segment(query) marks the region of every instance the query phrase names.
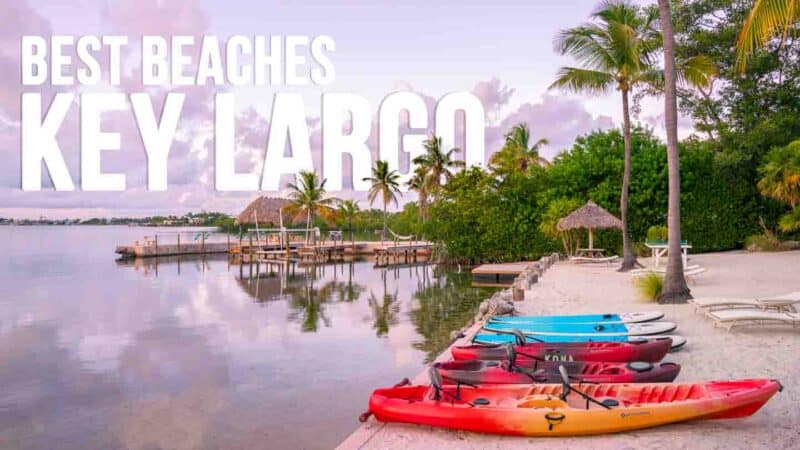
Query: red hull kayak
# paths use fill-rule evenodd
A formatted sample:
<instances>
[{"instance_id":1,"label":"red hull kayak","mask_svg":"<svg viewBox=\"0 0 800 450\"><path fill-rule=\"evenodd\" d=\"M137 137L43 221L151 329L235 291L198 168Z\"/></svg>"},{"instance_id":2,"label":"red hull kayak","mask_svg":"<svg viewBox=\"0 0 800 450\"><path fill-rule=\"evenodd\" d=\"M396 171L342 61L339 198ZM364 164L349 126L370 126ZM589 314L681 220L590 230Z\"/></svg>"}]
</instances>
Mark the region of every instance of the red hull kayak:
<instances>
[{"instance_id":1,"label":"red hull kayak","mask_svg":"<svg viewBox=\"0 0 800 450\"><path fill-rule=\"evenodd\" d=\"M584 361L607 362L629 362L633 361L656 362L661 360L671 348L672 339L651 339L629 342L590 342L568 343L542 343L534 342L516 346L519 361L532 358L531 357L554 361ZM508 359L507 345L470 345L452 347L451 354L455 360L504 360Z\"/></svg>"},{"instance_id":2,"label":"red hull kayak","mask_svg":"<svg viewBox=\"0 0 800 450\"><path fill-rule=\"evenodd\" d=\"M765 379L701 382L696 383L602 384L573 385L566 388L560 384L506 385L488 385L475 388L451 385L427 386L422 385L378 389L370 396L369 411L380 421L409 423L486 433L528 436L566 436L621 432L692 420L736 418L750 416L763 406L781 387L777 381Z\"/></svg>"},{"instance_id":3,"label":"red hull kayak","mask_svg":"<svg viewBox=\"0 0 800 450\"><path fill-rule=\"evenodd\" d=\"M517 361L513 366L507 361L495 361L464 360L435 363L433 367L439 372L445 383L460 383L469 385L500 384L555 383L561 382L558 367L563 365L573 382L617 383L672 382L680 371L680 365L667 362L660 363L638 362L626 363L610 362L569 362L547 361Z\"/></svg>"}]
</instances>

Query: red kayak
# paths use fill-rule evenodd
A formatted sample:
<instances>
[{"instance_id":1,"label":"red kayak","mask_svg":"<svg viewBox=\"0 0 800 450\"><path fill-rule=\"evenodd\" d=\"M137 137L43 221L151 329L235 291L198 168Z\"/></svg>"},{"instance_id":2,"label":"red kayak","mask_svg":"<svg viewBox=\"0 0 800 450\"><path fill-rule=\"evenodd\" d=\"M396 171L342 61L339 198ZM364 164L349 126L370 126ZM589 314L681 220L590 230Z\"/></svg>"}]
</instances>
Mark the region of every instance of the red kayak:
<instances>
[{"instance_id":1,"label":"red kayak","mask_svg":"<svg viewBox=\"0 0 800 450\"><path fill-rule=\"evenodd\" d=\"M454 384L458 383L467 385L504 384L560 383L559 364L564 366L573 382L615 383L672 382L680 371L680 365L668 362L657 363L643 362L622 363L618 362L569 362L524 360L513 364L508 361L493 361L464 360L435 363L433 366L440 374L446 384Z\"/></svg>"},{"instance_id":2,"label":"red kayak","mask_svg":"<svg viewBox=\"0 0 800 450\"><path fill-rule=\"evenodd\" d=\"M369 399L369 411L359 417L363 422L373 413L378 420L385 422L400 422L486 433L529 436L568 436L620 432L691 420L737 418L750 416L763 406L782 387L776 380L762 379L686 383L612 384L572 384L565 370L560 370L562 384L490 385L472 387L457 385L446 385L436 370L431 369L431 386L406 386L375 390Z\"/></svg>"},{"instance_id":3,"label":"red kayak","mask_svg":"<svg viewBox=\"0 0 800 450\"><path fill-rule=\"evenodd\" d=\"M584 361L607 362L628 362L632 361L659 362L671 348L672 340L668 338L658 339L644 339L628 342L588 342L566 343L549 343L531 342L515 346L519 361L536 358L552 361ZM507 345L469 345L452 347L451 354L455 360L508 360Z\"/></svg>"}]
</instances>

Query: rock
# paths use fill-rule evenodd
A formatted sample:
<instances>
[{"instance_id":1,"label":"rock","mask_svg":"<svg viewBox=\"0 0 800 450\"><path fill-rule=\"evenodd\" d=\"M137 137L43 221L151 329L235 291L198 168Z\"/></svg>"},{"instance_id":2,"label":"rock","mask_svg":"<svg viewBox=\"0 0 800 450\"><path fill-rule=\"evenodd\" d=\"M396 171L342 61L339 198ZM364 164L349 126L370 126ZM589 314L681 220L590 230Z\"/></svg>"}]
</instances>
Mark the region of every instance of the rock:
<instances>
[{"instance_id":1,"label":"rock","mask_svg":"<svg viewBox=\"0 0 800 450\"><path fill-rule=\"evenodd\" d=\"M494 310L492 315L506 315L513 314L515 310L513 303L509 303L503 302L504 303L499 303L494 306Z\"/></svg>"},{"instance_id":2,"label":"rock","mask_svg":"<svg viewBox=\"0 0 800 450\"><path fill-rule=\"evenodd\" d=\"M460 330L455 330L457 331L453 331L450 335L450 340L451 342L464 337L465 336L463 332Z\"/></svg>"}]
</instances>

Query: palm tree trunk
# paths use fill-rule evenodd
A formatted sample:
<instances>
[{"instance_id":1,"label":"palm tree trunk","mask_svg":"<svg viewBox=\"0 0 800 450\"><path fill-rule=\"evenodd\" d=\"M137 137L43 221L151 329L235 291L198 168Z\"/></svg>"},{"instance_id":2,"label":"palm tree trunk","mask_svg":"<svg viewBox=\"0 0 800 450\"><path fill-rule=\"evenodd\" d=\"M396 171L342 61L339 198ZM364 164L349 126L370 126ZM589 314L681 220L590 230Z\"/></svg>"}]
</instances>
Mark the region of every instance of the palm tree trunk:
<instances>
[{"instance_id":1,"label":"palm tree trunk","mask_svg":"<svg viewBox=\"0 0 800 450\"><path fill-rule=\"evenodd\" d=\"M353 248L355 247L354 242L354 231L352 225L352 221L350 220L348 220L348 227L350 232L351 238L351 244Z\"/></svg>"},{"instance_id":2,"label":"palm tree trunk","mask_svg":"<svg viewBox=\"0 0 800 450\"><path fill-rule=\"evenodd\" d=\"M669 0L658 0L661 21L665 67L664 73L665 83L665 121L667 140L668 185L669 186L668 203L668 255L666 272L662 291L658 299L659 303L684 303L692 297L684 277L681 253L680 206L679 150L678 146L677 127L676 74L675 68L674 39L671 21Z\"/></svg>"},{"instance_id":3,"label":"palm tree trunk","mask_svg":"<svg viewBox=\"0 0 800 450\"><path fill-rule=\"evenodd\" d=\"M385 199L384 198L383 213L383 224L382 241L386 239L387 233L387 203Z\"/></svg>"},{"instance_id":4,"label":"palm tree trunk","mask_svg":"<svg viewBox=\"0 0 800 450\"><path fill-rule=\"evenodd\" d=\"M306 244L309 244L310 242L311 219L311 209L307 209L307 216L306 237Z\"/></svg>"},{"instance_id":5,"label":"palm tree trunk","mask_svg":"<svg viewBox=\"0 0 800 450\"><path fill-rule=\"evenodd\" d=\"M627 217L629 188L631 167L631 141L630 122L629 99L629 91L623 88L622 93L623 115L624 162L624 169L620 200L620 211L622 226L623 248L623 261L619 271L627 271L633 269L637 263L628 231L628 224Z\"/></svg>"}]
</instances>

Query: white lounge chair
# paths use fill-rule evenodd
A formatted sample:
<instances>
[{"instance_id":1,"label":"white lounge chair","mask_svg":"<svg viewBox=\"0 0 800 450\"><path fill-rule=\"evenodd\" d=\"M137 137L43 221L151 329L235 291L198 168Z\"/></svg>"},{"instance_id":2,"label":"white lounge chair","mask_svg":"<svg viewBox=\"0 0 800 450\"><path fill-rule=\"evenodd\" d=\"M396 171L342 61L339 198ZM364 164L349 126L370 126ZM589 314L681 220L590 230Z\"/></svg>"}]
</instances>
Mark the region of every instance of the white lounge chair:
<instances>
[{"instance_id":1,"label":"white lounge chair","mask_svg":"<svg viewBox=\"0 0 800 450\"><path fill-rule=\"evenodd\" d=\"M655 274L664 275L666 272L666 268L645 268L641 269L634 269L629 272L634 278L641 277L650 274ZM700 265L695 265L691 266L687 266L684 270L684 276L688 279L696 275L704 273L708 269L698 266Z\"/></svg>"},{"instance_id":2,"label":"white lounge chair","mask_svg":"<svg viewBox=\"0 0 800 450\"><path fill-rule=\"evenodd\" d=\"M735 326L746 325L775 324L792 325L794 328L800 326L800 314L796 313L789 313L774 311L766 311L754 309L732 309L728 310L708 312L708 316L714 320L716 326L724 327L729 330Z\"/></svg>"},{"instance_id":3,"label":"white lounge chair","mask_svg":"<svg viewBox=\"0 0 800 450\"><path fill-rule=\"evenodd\" d=\"M774 310L788 312L795 312L794 306L800 304L800 291L786 294L761 298L712 297L696 298L691 300L695 307L695 311L700 311L709 312L724 309L735 309L739 308L769 310Z\"/></svg>"},{"instance_id":4,"label":"white lounge chair","mask_svg":"<svg viewBox=\"0 0 800 450\"><path fill-rule=\"evenodd\" d=\"M609 264L619 258L616 254L612 256L604 257L595 257L573 256L568 259L573 262L578 264L585 263L604 263Z\"/></svg>"},{"instance_id":5,"label":"white lounge chair","mask_svg":"<svg viewBox=\"0 0 800 450\"><path fill-rule=\"evenodd\" d=\"M646 268L635 269L628 272L633 275L639 275L652 273L665 274L666 272L666 267L644 267ZM690 265L684 267L684 273L695 271L701 269L704 271L699 265Z\"/></svg>"}]
</instances>

